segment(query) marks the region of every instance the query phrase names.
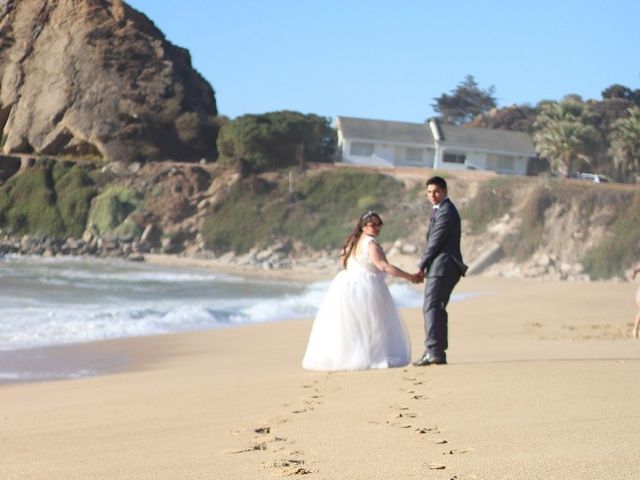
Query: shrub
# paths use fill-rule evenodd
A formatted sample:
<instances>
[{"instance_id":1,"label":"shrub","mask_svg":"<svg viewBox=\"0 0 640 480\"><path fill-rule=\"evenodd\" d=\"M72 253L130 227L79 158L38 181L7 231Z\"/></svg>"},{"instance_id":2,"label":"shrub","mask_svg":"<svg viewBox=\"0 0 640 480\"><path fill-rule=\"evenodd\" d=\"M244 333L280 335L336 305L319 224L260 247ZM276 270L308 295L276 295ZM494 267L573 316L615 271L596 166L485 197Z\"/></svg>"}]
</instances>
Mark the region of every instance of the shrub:
<instances>
[{"instance_id":1,"label":"shrub","mask_svg":"<svg viewBox=\"0 0 640 480\"><path fill-rule=\"evenodd\" d=\"M12 233L22 235L26 234L60 236L65 236L66 232L63 220L56 206L56 195L51 174L50 163L39 161L34 167L10 178L0 191L0 225Z\"/></svg>"},{"instance_id":2,"label":"shrub","mask_svg":"<svg viewBox=\"0 0 640 480\"><path fill-rule=\"evenodd\" d=\"M108 187L95 198L95 202L89 213L87 229L96 235L103 235L119 226L126 218L131 213L142 203L144 196L139 192L133 189L121 186L113 185Z\"/></svg>"},{"instance_id":3,"label":"shrub","mask_svg":"<svg viewBox=\"0 0 640 480\"><path fill-rule=\"evenodd\" d=\"M214 214L206 219L202 231L206 247L220 253L228 251L245 252L254 246L263 247L280 237L289 237L299 240L315 249L339 248L359 216L363 213L361 199L368 197L363 203L375 202L383 211L385 204L392 204L404 190L403 183L380 174L347 170L333 170L304 176L299 182L294 201L290 201L286 182L264 188L252 188L253 181L247 178L229 192Z\"/></svg>"},{"instance_id":4,"label":"shrub","mask_svg":"<svg viewBox=\"0 0 640 480\"><path fill-rule=\"evenodd\" d=\"M91 206L91 200L97 194L94 184L89 175L89 168L78 165L73 165L69 167L54 168L54 177L56 180L57 206L66 229L67 235L75 237L80 237L85 229Z\"/></svg>"},{"instance_id":5,"label":"shrub","mask_svg":"<svg viewBox=\"0 0 640 480\"><path fill-rule=\"evenodd\" d=\"M600 243L586 252L582 259L582 264L585 272L595 279L610 278L614 276L624 276L624 271L636 262L640 256L640 193L636 193L633 200L616 220L611 229L611 234L603 239Z\"/></svg>"},{"instance_id":6,"label":"shrub","mask_svg":"<svg viewBox=\"0 0 640 480\"><path fill-rule=\"evenodd\" d=\"M335 170L308 177L300 184L300 190L303 200L296 211L291 212L285 227L297 238L317 249L341 247L343 241L361 214L374 205L384 219L384 211L387 205L391 206L400 199L405 190L401 182L385 175L351 170ZM369 197L372 205L362 209L361 199Z\"/></svg>"},{"instance_id":7,"label":"shrub","mask_svg":"<svg viewBox=\"0 0 640 480\"><path fill-rule=\"evenodd\" d=\"M375 211L380 209L383 205L381 201L372 195L366 195L359 198L357 202L358 210L361 211L373 210Z\"/></svg>"},{"instance_id":8,"label":"shrub","mask_svg":"<svg viewBox=\"0 0 640 480\"><path fill-rule=\"evenodd\" d=\"M230 251L241 253L245 252L255 245L265 244L269 237L268 233L271 226L267 220L262 217L260 208L269 202L269 193L262 193L252 190L249 186L250 180L245 180L231 189L215 214L207 218L203 224L202 233L207 248L219 253Z\"/></svg>"},{"instance_id":9,"label":"shrub","mask_svg":"<svg viewBox=\"0 0 640 480\"><path fill-rule=\"evenodd\" d=\"M220 130L217 141L220 163L229 166L235 166L244 173L257 172L301 164L305 162L324 162L333 160L337 139L335 131L329 126L329 119L310 114L306 115L290 111L281 111L255 115L244 115L223 125Z\"/></svg>"}]
</instances>

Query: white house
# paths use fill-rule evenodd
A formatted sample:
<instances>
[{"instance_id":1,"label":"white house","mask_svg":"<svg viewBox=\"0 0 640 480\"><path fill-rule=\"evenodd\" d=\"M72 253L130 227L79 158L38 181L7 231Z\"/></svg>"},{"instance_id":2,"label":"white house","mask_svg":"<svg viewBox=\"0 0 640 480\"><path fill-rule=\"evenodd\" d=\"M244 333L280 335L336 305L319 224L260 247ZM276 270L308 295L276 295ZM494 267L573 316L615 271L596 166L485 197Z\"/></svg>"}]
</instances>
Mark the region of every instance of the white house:
<instances>
[{"instance_id":1,"label":"white house","mask_svg":"<svg viewBox=\"0 0 640 480\"><path fill-rule=\"evenodd\" d=\"M470 128L444 124L436 119L431 119L425 124L363 119L348 117L336 117L339 161L360 165L393 167L398 166L417 166L442 169L467 169L490 170L500 173L526 175L529 160L537 156L531 138L527 133L483 128Z\"/></svg>"}]
</instances>

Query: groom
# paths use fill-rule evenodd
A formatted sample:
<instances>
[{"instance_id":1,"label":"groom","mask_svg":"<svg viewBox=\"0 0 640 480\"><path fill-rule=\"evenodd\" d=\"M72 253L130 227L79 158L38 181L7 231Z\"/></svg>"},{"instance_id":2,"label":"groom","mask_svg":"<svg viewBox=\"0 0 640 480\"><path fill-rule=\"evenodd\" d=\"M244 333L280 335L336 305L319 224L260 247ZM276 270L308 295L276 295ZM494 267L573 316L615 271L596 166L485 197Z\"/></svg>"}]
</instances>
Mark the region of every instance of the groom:
<instances>
[{"instance_id":1,"label":"groom","mask_svg":"<svg viewBox=\"0 0 640 480\"><path fill-rule=\"evenodd\" d=\"M446 350L448 346L447 333L448 316L446 309L452 290L467 270L467 266L463 263L460 248L461 222L457 209L447 196L447 185L445 180L437 175L427 180L426 185L427 196L433 208L427 234L427 245L419 264L419 273L426 278L423 308L425 335L425 350L421 358L414 362L413 366L425 366L433 364L446 364Z\"/></svg>"}]
</instances>

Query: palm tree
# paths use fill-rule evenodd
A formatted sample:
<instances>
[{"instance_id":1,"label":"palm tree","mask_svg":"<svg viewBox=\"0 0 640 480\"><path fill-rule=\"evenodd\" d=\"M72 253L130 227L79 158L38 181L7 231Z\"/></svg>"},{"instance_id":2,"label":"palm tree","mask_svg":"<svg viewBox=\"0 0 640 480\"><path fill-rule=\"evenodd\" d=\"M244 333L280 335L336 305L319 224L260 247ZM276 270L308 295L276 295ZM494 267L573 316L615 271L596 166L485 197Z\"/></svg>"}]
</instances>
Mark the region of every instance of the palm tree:
<instances>
[{"instance_id":1,"label":"palm tree","mask_svg":"<svg viewBox=\"0 0 640 480\"><path fill-rule=\"evenodd\" d=\"M616 120L612 126L613 129L610 135L610 145L609 152L613 159L617 171L621 179L627 179L640 173L640 108L636 107L628 108L629 116Z\"/></svg>"},{"instance_id":2,"label":"palm tree","mask_svg":"<svg viewBox=\"0 0 640 480\"><path fill-rule=\"evenodd\" d=\"M549 160L552 168L557 171L563 171L568 178L572 173L575 160L580 159L589 162L589 154L598 143L599 135L597 130L591 123L594 117L587 105L569 96L559 103L553 102L543 104L534 124L536 131L533 138L537 152L540 156Z\"/></svg>"}]
</instances>

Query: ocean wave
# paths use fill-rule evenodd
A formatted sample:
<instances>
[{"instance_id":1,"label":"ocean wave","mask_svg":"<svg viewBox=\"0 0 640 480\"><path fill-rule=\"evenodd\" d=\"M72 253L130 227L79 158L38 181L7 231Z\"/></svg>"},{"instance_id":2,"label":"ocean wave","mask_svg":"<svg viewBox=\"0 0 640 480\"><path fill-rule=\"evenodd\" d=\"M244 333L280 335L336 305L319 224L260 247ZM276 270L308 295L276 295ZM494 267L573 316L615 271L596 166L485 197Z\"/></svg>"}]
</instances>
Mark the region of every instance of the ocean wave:
<instances>
[{"instance_id":1,"label":"ocean wave","mask_svg":"<svg viewBox=\"0 0 640 480\"><path fill-rule=\"evenodd\" d=\"M202 298L185 301L177 299L152 302L134 302L107 304L103 303L27 305L11 308L3 308L0 320L0 350L16 350L41 346L94 341L115 338L213 329L235 325L313 317L317 311L328 287L329 282L317 282L306 287L299 293L282 294L271 297L226 298L211 300ZM416 306L422 297L416 290L406 285L392 284L391 291L399 306Z\"/></svg>"},{"instance_id":2,"label":"ocean wave","mask_svg":"<svg viewBox=\"0 0 640 480\"><path fill-rule=\"evenodd\" d=\"M4 259L0 276L0 351L21 350L36 347L85 342L115 338L204 330L254 323L314 317L331 282L317 282L306 286L284 282L255 281L227 275L189 270L176 270L142 264L133 266L124 262L77 259L42 259L20 257L16 259ZM398 307L418 307L422 305L422 290L406 282L391 281L389 288ZM452 302L463 298L454 294Z\"/></svg>"},{"instance_id":3,"label":"ocean wave","mask_svg":"<svg viewBox=\"0 0 640 480\"><path fill-rule=\"evenodd\" d=\"M213 281L235 283L248 281L243 278L223 273L194 270L171 269L144 264L138 264L121 260L78 257L43 257L8 255L3 260L3 276L12 276L16 278L32 278L37 282L45 285L49 284L56 285L71 284L80 287L87 283L95 284L102 283L108 285L114 282L121 282L134 284L142 282L169 283L197 283Z\"/></svg>"}]
</instances>

